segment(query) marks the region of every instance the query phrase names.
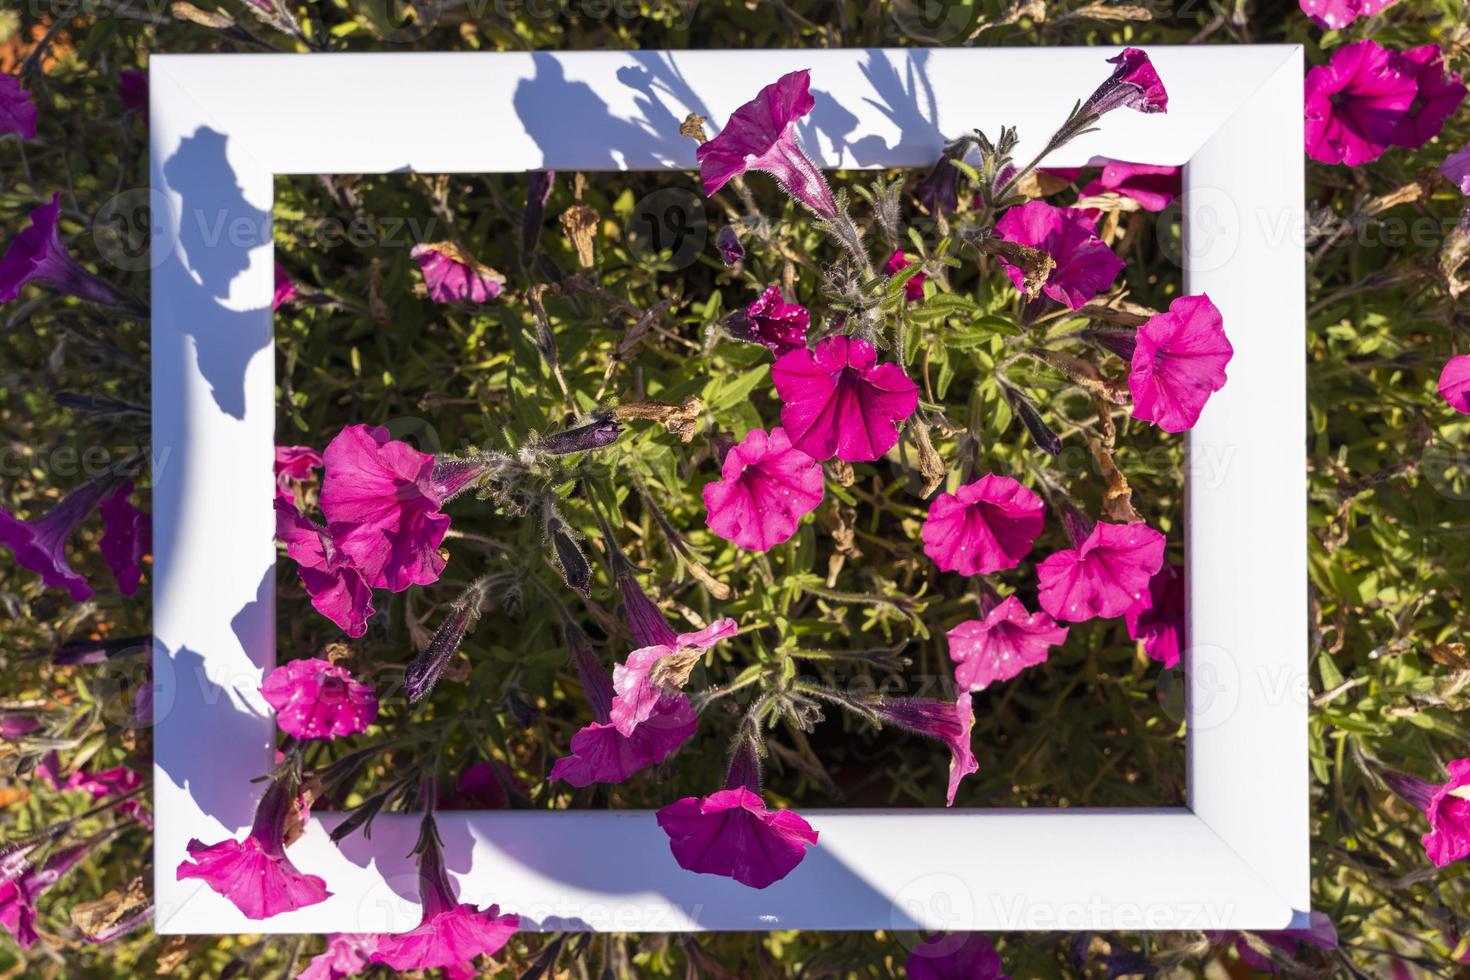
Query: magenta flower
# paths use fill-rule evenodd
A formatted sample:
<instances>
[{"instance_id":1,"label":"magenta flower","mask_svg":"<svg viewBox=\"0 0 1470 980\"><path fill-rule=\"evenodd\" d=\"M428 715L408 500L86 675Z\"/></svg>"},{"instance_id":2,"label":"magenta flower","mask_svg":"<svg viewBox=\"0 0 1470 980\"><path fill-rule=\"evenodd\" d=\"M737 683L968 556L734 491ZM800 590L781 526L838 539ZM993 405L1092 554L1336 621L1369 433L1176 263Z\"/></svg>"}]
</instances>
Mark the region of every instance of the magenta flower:
<instances>
[{"instance_id":1,"label":"magenta flower","mask_svg":"<svg viewBox=\"0 0 1470 980\"><path fill-rule=\"evenodd\" d=\"M454 783L452 790L442 791L438 804L440 809L473 809L478 810L507 809L511 804L511 793L523 798L527 795L526 786L506 764L498 760L474 762L462 770Z\"/></svg>"},{"instance_id":2,"label":"magenta flower","mask_svg":"<svg viewBox=\"0 0 1470 980\"><path fill-rule=\"evenodd\" d=\"M737 340L764 345L778 357L792 350L805 348L809 321L809 311L802 305L784 302L779 285L771 285L741 314L737 313L726 321L726 329Z\"/></svg>"},{"instance_id":3,"label":"magenta flower","mask_svg":"<svg viewBox=\"0 0 1470 980\"><path fill-rule=\"evenodd\" d=\"M1132 417L1154 423L1167 432L1182 432L1193 427L1211 394L1221 389L1227 380L1225 371L1234 351L1225 333L1220 311L1205 294L1175 298L1168 312L1156 315L1138 328L1128 382L1133 398Z\"/></svg>"},{"instance_id":4,"label":"magenta flower","mask_svg":"<svg viewBox=\"0 0 1470 980\"><path fill-rule=\"evenodd\" d=\"M277 523L276 538L286 546L287 555L298 563L298 574L311 599L313 608L353 637L361 637L366 631L366 621L373 615L372 592L358 567L342 551L334 534L300 514L290 500L277 496L275 503Z\"/></svg>"},{"instance_id":5,"label":"magenta flower","mask_svg":"<svg viewBox=\"0 0 1470 980\"><path fill-rule=\"evenodd\" d=\"M136 112L146 124L148 118L148 103L149 99L148 78L146 71L130 70L121 70L118 76L118 94L125 111Z\"/></svg>"},{"instance_id":6,"label":"magenta flower","mask_svg":"<svg viewBox=\"0 0 1470 980\"><path fill-rule=\"evenodd\" d=\"M904 282L905 299L910 302L922 300L924 296L923 284L927 278L926 272L920 271ZM912 264L903 251L899 248L890 257L884 266L884 272L891 277Z\"/></svg>"},{"instance_id":7,"label":"magenta flower","mask_svg":"<svg viewBox=\"0 0 1470 980\"><path fill-rule=\"evenodd\" d=\"M914 948L907 957L905 968L908 980L1010 980L1002 973L1003 965L1001 958L987 938L978 932L937 934L926 937L924 942Z\"/></svg>"},{"instance_id":8,"label":"magenta flower","mask_svg":"<svg viewBox=\"0 0 1470 980\"><path fill-rule=\"evenodd\" d=\"M316 470L322 468L323 462L320 453L307 446L285 446L277 445L275 449L274 470L277 482L277 495L288 500L294 500L291 483L308 481Z\"/></svg>"},{"instance_id":9,"label":"magenta flower","mask_svg":"<svg viewBox=\"0 0 1470 980\"><path fill-rule=\"evenodd\" d=\"M0 134L14 132L23 140L35 139L37 133L36 126L37 111L30 94L21 84L17 77L8 73L0 73Z\"/></svg>"},{"instance_id":10,"label":"magenta flower","mask_svg":"<svg viewBox=\"0 0 1470 980\"><path fill-rule=\"evenodd\" d=\"M1107 62L1117 66L1110 77L1087 99L1083 106L1083 112L1099 116L1120 107L1127 107L1143 113L1162 113L1167 111L1168 95L1162 82L1146 53L1138 48L1127 48Z\"/></svg>"},{"instance_id":11,"label":"magenta flower","mask_svg":"<svg viewBox=\"0 0 1470 980\"><path fill-rule=\"evenodd\" d=\"M438 550L451 519L440 511L443 504L479 477L477 468L458 469L448 480L435 480L435 458L391 437L386 429L358 424L344 428L326 447L320 503L332 534L344 554L351 558L370 587L400 592L412 584L427 585L437 581L446 563Z\"/></svg>"},{"instance_id":12,"label":"magenta flower","mask_svg":"<svg viewBox=\"0 0 1470 980\"><path fill-rule=\"evenodd\" d=\"M1331 29L1341 29L1360 17L1376 15L1398 0L1300 0L1300 8L1320 26Z\"/></svg>"},{"instance_id":13,"label":"magenta flower","mask_svg":"<svg viewBox=\"0 0 1470 980\"><path fill-rule=\"evenodd\" d=\"M39 868L25 859L25 852L14 852L15 865L6 869L6 873L0 881L0 925L10 932L16 943L23 949L30 949L40 938L35 928L36 901L44 892L56 884L90 853L92 843L81 843L54 851Z\"/></svg>"},{"instance_id":14,"label":"magenta flower","mask_svg":"<svg viewBox=\"0 0 1470 980\"><path fill-rule=\"evenodd\" d=\"M1081 307L1110 286L1124 267L1124 262L1098 237L1093 220L1083 211L1071 208L1057 208L1043 201L1031 201L1023 205L1009 209L995 225L998 236L1007 241L1040 249L1050 255L1056 263L1042 288L1045 294L1075 310ZM1025 292L1025 271L1002 259L1001 263L1017 289Z\"/></svg>"},{"instance_id":15,"label":"magenta flower","mask_svg":"<svg viewBox=\"0 0 1470 980\"><path fill-rule=\"evenodd\" d=\"M1417 90L1414 99L1399 120L1392 136L1394 145L1414 149L1422 147L1441 132L1446 121L1455 113L1466 97L1466 87L1460 76L1446 67L1438 44L1427 44L1398 53L1396 57L1403 73L1414 80Z\"/></svg>"},{"instance_id":16,"label":"magenta flower","mask_svg":"<svg viewBox=\"0 0 1470 980\"><path fill-rule=\"evenodd\" d=\"M369 965L369 957L374 948L373 937L347 934L332 934L327 937L327 949L311 959L304 970L296 975L295 980L341 980L361 974Z\"/></svg>"},{"instance_id":17,"label":"magenta flower","mask_svg":"<svg viewBox=\"0 0 1470 980\"><path fill-rule=\"evenodd\" d=\"M954 571L967 576L986 574L1015 567L1030 551L1045 522L1045 506L1034 492L1011 478L988 473L978 480L961 487L954 493L941 493L932 502L921 532L925 552L942 571Z\"/></svg>"},{"instance_id":18,"label":"magenta flower","mask_svg":"<svg viewBox=\"0 0 1470 980\"><path fill-rule=\"evenodd\" d=\"M441 968L452 970L471 966L480 955L490 956L499 951L519 928L519 917L515 915L500 916L496 904L482 910L471 903L458 903L444 865L441 847L432 815L424 819L419 855L420 897L422 912L420 925L403 934L382 934L372 937L371 962L385 964L399 971Z\"/></svg>"},{"instance_id":19,"label":"magenta flower","mask_svg":"<svg viewBox=\"0 0 1470 980\"><path fill-rule=\"evenodd\" d=\"M426 283L429 297L436 303L467 302L483 304L499 296L506 281L504 276L473 258L454 242L444 241L435 243L422 243L414 246L411 253L418 261Z\"/></svg>"},{"instance_id":20,"label":"magenta flower","mask_svg":"<svg viewBox=\"0 0 1470 980\"><path fill-rule=\"evenodd\" d=\"M97 802L116 796L122 796L139 788L144 782L140 773L124 765L91 773L81 768L63 781L59 778L60 762L55 751L47 754L35 768L35 773L49 783L56 791L81 791ZM123 801L115 808L119 814L137 819L147 827L152 827L151 818L143 808L141 799L132 798Z\"/></svg>"},{"instance_id":21,"label":"magenta flower","mask_svg":"<svg viewBox=\"0 0 1470 980\"><path fill-rule=\"evenodd\" d=\"M1470 355L1458 355L1449 359L1442 370L1438 385L1439 393L1449 406L1459 413L1470 414Z\"/></svg>"},{"instance_id":22,"label":"magenta flower","mask_svg":"<svg viewBox=\"0 0 1470 980\"><path fill-rule=\"evenodd\" d=\"M1086 185L1080 192L1081 197L1090 197L1112 192L1136 201L1142 209L1152 212L1161 212L1182 193L1182 175L1178 166L1162 166L1109 161L1104 163L1100 176Z\"/></svg>"},{"instance_id":23,"label":"magenta flower","mask_svg":"<svg viewBox=\"0 0 1470 980\"><path fill-rule=\"evenodd\" d=\"M1184 619L1186 595L1184 574L1181 566L1169 564L1151 578L1148 588L1125 613L1125 620L1130 638L1142 641L1149 656L1168 669L1178 665L1185 644L1186 628Z\"/></svg>"},{"instance_id":24,"label":"magenta flower","mask_svg":"<svg viewBox=\"0 0 1470 980\"><path fill-rule=\"evenodd\" d=\"M84 300L137 312L139 307L115 287L86 270L66 251L59 234L60 203L59 194L54 194L50 203L37 207L30 212L30 225L13 237L5 254L0 259L0 302L17 299L22 287L32 282L64 294L73 295Z\"/></svg>"},{"instance_id":25,"label":"magenta flower","mask_svg":"<svg viewBox=\"0 0 1470 980\"><path fill-rule=\"evenodd\" d=\"M1470 145L1467 146L1446 159L1441 168L1441 173L1445 178L1458 187L1462 194L1470 196Z\"/></svg>"},{"instance_id":26,"label":"magenta flower","mask_svg":"<svg viewBox=\"0 0 1470 980\"><path fill-rule=\"evenodd\" d=\"M285 826L294 796L294 789L281 780L271 783L258 805L252 829L243 842L229 839L208 846L196 839L187 842L189 857L177 867L176 880L201 879L212 889L231 901L248 918L258 920L320 903L331 896L322 878L300 872L285 854Z\"/></svg>"},{"instance_id":27,"label":"magenta flower","mask_svg":"<svg viewBox=\"0 0 1470 980\"><path fill-rule=\"evenodd\" d=\"M623 604L623 615L638 648L651 646L676 645L678 637L652 599L644 592L631 567L625 565L616 576Z\"/></svg>"},{"instance_id":28,"label":"magenta flower","mask_svg":"<svg viewBox=\"0 0 1470 980\"><path fill-rule=\"evenodd\" d=\"M297 294L296 286L285 266L278 259L274 266L274 287L272 303L272 310L277 310L283 305L294 300Z\"/></svg>"},{"instance_id":29,"label":"magenta flower","mask_svg":"<svg viewBox=\"0 0 1470 980\"><path fill-rule=\"evenodd\" d=\"M597 720L580 729L570 740L571 755L556 760L549 775L551 779L564 781L575 787L584 787L593 783L620 783L642 769L660 762L672 755L697 729L698 719L686 697L658 698L649 716L639 723L631 735L625 736L608 720Z\"/></svg>"},{"instance_id":30,"label":"magenta flower","mask_svg":"<svg viewBox=\"0 0 1470 980\"><path fill-rule=\"evenodd\" d=\"M112 572L121 593L126 596L134 595L141 579L143 558L151 545L151 521L129 501L134 487L131 481L123 481L115 492L101 501L98 509L104 525L104 533L99 545L99 550Z\"/></svg>"},{"instance_id":31,"label":"magenta flower","mask_svg":"<svg viewBox=\"0 0 1470 980\"><path fill-rule=\"evenodd\" d=\"M1099 617L1110 618L1122 615L1137 602L1163 564L1165 539L1161 533L1142 523L1118 524L1098 522L1078 548L1055 552L1038 565L1039 601L1044 610L1056 619L1077 622Z\"/></svg>"},{"instance_id":32,"label":"magenta flower","mask_svg":"<svg viewBox=\"0 0 1470 980\"><path fill-rule=\"evenodd\" d=\"M670 698L683 699L679 689L689 670L706 649L738 632L738 626L734 619L720 619L698 632L678 634L673 644L649 646L634 650L624 663L615 667L613 677L616 695L611 702L610 718L619 732L630 737L642 722L650 717L661 702Z\"/></svg>"},{"instance_id":33,"label":"magenta flower","mask_svg":"<svg viewBox=\"0 0 1470 980\"><path fill-rule=\"evenodd\" d=\"M0 507L0 544L11 550L20 565L40 575L47 586L67 589L73 601L80 602L94 594L85 578L70 568L65 552L66 544L77 526L106 500L113 499L125 482L119 477L101 477L83 484L70 492L44 516L24 521ZM109 508L110 517L103 538L112 538L107 547L111 560L123 561L138 533L126 526L117 507ZM126 577L129 571L120 564L112 567Z\"/></svg>"},{"instance_id":34,"label":"magenta flower","mask_svg":"<svg viewBox=\"0 0 1470 980\"><path fill-rule=\"evenodd\" d=\"M916 698L885 698L873 703L873 710L882 721L906 730L945 742L951 754L947 793L947 806L952 806L961 780L980 768L971 748L971 733L973 725L972 695L967 691L960 694L955 702Z\"/></svg>"},{"instance_id":35,"label":"magenta flower","mask_svg":"<svg viewBox=\"0 0 1470 980\"><path fill-rule=\"evenodd\" d=\"M778 426L769 433L755 428L725 456L721 479L705 485L703 495L707 510L707 525L718 535L749 551L763 552L793 537L801 518L816 509L824 498L822 465L791 444L784 430Z\"/></svg>"},{"instance_id":36,"label":"magenta flower","mask_svg":"<svg viewBox=\"0 0 1470 980\"><path fill-rule=\"evenodd\" d=\"M744 260L746 252L737 231L732 225L724 225L717 235L716 247L724 264L732 267Z\"/></svg>"},{"instance_id":37,"label":"magenta flower","mask_svg":"<svg viewBox=\"0 0 1470 980\"><path fill-rule=\"evenodd\" d=\"M670 848L679 865L687 871L728 877L751 888L764 888L787 876L803 859L808 848L817 844L818 834L799 814L790 810L769 811L760 795L743 785L718 791L705 797L686 797L657 811L657 822L670 838Z\"/></svg>"},{"instance_id":38,"label":"magenta flower","mask_svg":"<svg viewBox=\"0 0 1470 980\"><path fill-rule=\"evenodd\" d=\"M819 342L815 350L798 349L781 356L772 367L772 380L784 404L781 413L782 425L793 446L820 461L836 457L850 462L878 460L897 443L897 423L910 417L918 405L918 388L897 363L876 364L876 351L866 340L835 335Z\"/></svg>"},{"instance_id":39,"label":"magenta flower","mask_svg":"<svg viewBox=\"0 0 1470 980\"><path fill-rule=\"evenodd\" d=\"M1440 786L1403 773L1389 771L1384 773L1385 780L1393 791L1426 813L1431 832L1422 836L1421 841L1430 860L1439 868L1470 856L1470 798L1463 794L1470 785L1470 757L1450 761L1446 768L1450 779Z\"/></svg>"},{"instance_id":40,"label":"magenta flower","mask_svg":"<svg viewBox=\"0 0 1470 980\"><path fill-rule=\"evenodd\" d=\"M1316 66L1307 71L1305 86L1305 138L1307 155L1320 162L1355 166L1375 160L1394 142L1394 136L1417 96L1418 86L1400 58L1370 39L1336 48L1329 64Z\"/></svg>"},{"instance_id":41,"label":"magenta flower","mask_svg":"<svg viewBox=\"0 0 1470 980\"><path fill-rule=\"evenodd\" d=\"M289 735L302 740L327 740L364 731L377 716L378 703L372 688L356 681L347 670L322 659L310 658L294 660L275 668L266 678L260 689L265 701L277 711L277 725Z\"/></svg>"},{"instance_id":42,"label":"magenta flower","mask_svg":"<svg viewBox=\"0 0 1470 980\"><path fill-rule=\"evenodd\" d=\"M770 174L788 194L823 218L836 218L836 206L822 173L803 152L796 138L795 123L814 108L815 102L809 91L810 75L808 70L799 70L785 75L762 89L754 99L734 111L719 134L702 144L696 152L706 195L713 195L731 179L752 169Z\"/></svg>"},{"instance_id":43,"label":"magenta flower","mask_svg":"<svg viewBox=\"0 0 1470 980\"><path fill-rule=\"evenodd\" d=\"M980 690L994 682L1013 678L1026 668L1043 662L1047 659L1050 647L1061 645L1067 639L1068 627L1060 626L1045 612L1029 613L1017 596L1009 596L991 609L982 620L969 620L959 624L947 633L949 656L956 664L956 680L961 687L970 691Z\"/></svg>"}]
</instances>

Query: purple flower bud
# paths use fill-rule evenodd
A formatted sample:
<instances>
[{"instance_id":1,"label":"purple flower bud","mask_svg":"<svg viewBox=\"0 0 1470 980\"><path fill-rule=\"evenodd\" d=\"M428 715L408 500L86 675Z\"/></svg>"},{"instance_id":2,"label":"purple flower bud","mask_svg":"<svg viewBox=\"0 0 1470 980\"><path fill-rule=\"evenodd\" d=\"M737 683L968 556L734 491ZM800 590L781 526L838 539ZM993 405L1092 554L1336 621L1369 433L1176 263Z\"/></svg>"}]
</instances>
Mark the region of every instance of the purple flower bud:
<instances>
[{"instance_id":1,"label":"purple flower bud","mask_svg":"<svg viewBox=\"0 0 1470 980\"><path fill-rule=\"evenodd\" d=\"M1422 811L1427 811L1439 786L1395 770L1385 770L1381 775L1390 790Z\"/></svg>"},{"instance_id":2,"label":"purple flower bud","mask_svg":"<svg viewBox=\"0 0 1470 980\"><path fill-rule=\"evenodd\" d=\"M554 185L555 171L540 171L532 174L529 181L527 202L523 213L522 224L523 251L529 255L535 250L539 240L544 211Z\"/></svg>"},{"instance_id":3,"label":"purple flower bud","mask_svg":"<svg viewBox=\"0 0 1470 980\"><path fill-rule=\"evenodd\" d=\"M917 197L931 215L950 214L958 209L958 186L960 171L951 161L962 160L974 141L972 137L964 137L949 142L933 168L918 184L915 191Z\"/></svg>"},{"instance_id":4,"label":"purple flower bud","mask_svg":"<svg viewBox=\"0 0 1470 980\"><path fill-rule=\"evenodd\" d=\"M548 521L548 533L553 550L556 565L561 572L567 585L585 597L590 595L591 569L569 526L558 516Z\"/></svg>"},{"instance_id":5,"label":"purple flower bud","mask_svg":"<svg viewBox=\"0 0 1470 980\"><path fill-rule=\"evenodd\" d=\"M643 590L634 574L629 570L617 576L622 597L624 617L632 632L638 648L654 646L674 646L677 642L677 635L658 608Z\"/></svg>"},{"instance_id":6,"label":"purple flower bud","mask_svg":"<svg viewBox=\"0 0 1470 980\"><path fill-rule=\"evenodd\" d=\"M737 231L732 225L726 225L717 233L716 246L726 266L734 266L744 259L746 253Z\"/></svg>"},{"instance_id":7,"label":"purple flower bud","mask_svg":"<svg viewBox=\"0 0 1470 980\"><path fill-rule=\"evenodd\" d=\"M535 443L534 450L549 455L564 455L601 448L615 442L624 429L613 417L610 411L600 410L592 416L591 420L581 425L546 437Z\"/></svg>"},{"instance_id":8,"label":"purple flower bud","mask_svg":"<svg viewBox=\"0 0 1470 980\"><path fill-rule=\"evenodd\" d=\"M404 686L410 703L418 702L431 691L472 624L477 620L488 588L488 580L482 579L473 584L455 601L448 616L440 626L426 647L405 671Z\"/></svg>"},{"instance_id":9,"label":"purple flower bud","mask_svg":"<svg viewBox=\"0 0 1470 980\"><path fill-rule=\"evenodd\" d=\"M738 738L731 757L724 788L728 790L742 787L759 796L761 792L761 767L758 747L755 739L748 731L742 733Z\"/></svg>"},{"instance_id":10,"label":"purple flower bud","mask_svg":"<svg viewBox=\"0 0 1470 980\"><path fill-rule=\"evenodd\" d=\"M1062 446L1060 438L1046 425L1036 407L1025 395L1013 389L1006 389L1008 398L1015 413L1020 419L1038 447L1053 457L1060 453Z\"/></svg>"}]
</instances>

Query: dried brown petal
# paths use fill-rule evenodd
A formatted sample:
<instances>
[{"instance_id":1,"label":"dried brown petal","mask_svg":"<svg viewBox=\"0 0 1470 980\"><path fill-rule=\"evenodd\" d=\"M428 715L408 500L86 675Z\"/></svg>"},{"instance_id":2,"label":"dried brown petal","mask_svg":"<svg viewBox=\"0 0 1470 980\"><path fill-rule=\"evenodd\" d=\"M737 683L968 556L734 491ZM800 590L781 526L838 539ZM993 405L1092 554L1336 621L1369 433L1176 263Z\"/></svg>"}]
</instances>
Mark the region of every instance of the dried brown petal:
<instances>
[{"instance_id":1,"label":"dried brown petal","mask_svg":"<svg viewBox=\"0 0 1470 980\"><path fill-rule=\"evenodd\" d=\"M982 252L997 256L1023 272L1023 291L1028 298L1035 298L1040 292L1056 264L1054 258L1043 250L997 238L987 238L978 242L977 246Z\"/></svg>"},{"instance_id":2,"label":"dried brown petal","mask_svg":"<svg viewBox=\"0 0 1470 980\"><path fill-rule=\"evenodd\" d=\"M702 146L707 140L704 127L706 118L691 111L681 125L679 132L681 136L692 139Z\"/></svg>"},{"instance_id":3,"label":"dried brown petal","mask_svg":"<svg viewBox=\"0 0 1470 980\"><path fill-rule=\"evenodd\" d=\"M583 269L591 269L595 263L595 240L599 217L596 211L584 205L576 204L562 213L560 219L565 235L572 244L577 253L579 263Z\"/></svg>"},{"instance_id":4,"label":"dried brown petal","mask_svg":"<svg viewBox=\"0 0 1470 980\"><path fill-rule=\"evenodd\" d=\"M222 30L236 27L235 21L227 15L212 11L205 11L191 3L180 1L170 4L170 11L176 18L213 29Z\"/></svg>"},{"instance_id":5,"label":"dried brown petal","mask_svg":"<svg viewBox=\"0 0 1470 980\"><path fill-rule=\"evenodd\" d=\"M617 406L613 409L614 416L621 420L648 420L660 423L672 434L678 436L683 443L690 442L698 430L698 422L705 408L697 397L688 396L678 405L651 401L630 403Z\"/></svg>"},{"instance_id":6,"label":"dried brown petal","mask_svg":"<svg viewBox=\"0 0 1470 980\"><path fill-rule=\"evenodd\" d=\"M929 426L924 422L916 420L910 426L919 458L919 468L924 481L920 497L927 498L945 481L946 471L944 462L932 444Z\"/></svg>"}]
</instances>

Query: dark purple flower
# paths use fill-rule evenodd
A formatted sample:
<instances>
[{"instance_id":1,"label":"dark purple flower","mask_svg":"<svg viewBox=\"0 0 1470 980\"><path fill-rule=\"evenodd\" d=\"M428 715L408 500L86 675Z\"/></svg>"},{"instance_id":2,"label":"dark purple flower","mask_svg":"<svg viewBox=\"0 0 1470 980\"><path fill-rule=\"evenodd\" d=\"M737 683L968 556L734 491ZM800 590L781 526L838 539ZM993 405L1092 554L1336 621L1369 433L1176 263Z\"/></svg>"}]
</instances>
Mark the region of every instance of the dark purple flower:
<instances>
[{"instance_id":1,"label":"dark purple flower","mask_svg":"<svg viewBox=\"0 0 1470 980\"><path fill-rule=\"evenodd\" d=\"M909 980L1009 980L1002 972L1003 966L1002 960L987 937L979 933L969 932L930 935L910 952L905 967Z\"/></svg>"},{"instance_id":2,"label":"dark purple flower","mask_svg":"<svg viewBox=\"0 0 1470 980\"><path fill-rule=\"evenodd\" d=\"M1392 141L1395 145L1413 149L1422 147L1441 132L1445 123L1458 109L1466 97L1466 86L1459 74L1449 70L1444 63L1439 44L1427 44L1397 53L1396 59L1403 74L1413 79L1417 87L1415 97L1393 130Z\"/></svg>"},{"instance_id":3,"label":"dark purple flower","mask_svg":"<svg viewBox=\"0 0 1470 980\"><path fill-rule=\"evenodd\" d=\"M482 579L474 583L459 596L451 607L449 613L428 644L405 671L404 687L410 703L418 702L430 692L473 624L478 620L488 589L487 581Z\"/></svg>"},{"instance_id":4,"label":"dark purple flower","mask_svg":"<svg viewBox=\"0 0 1470 980\"><path fill-rule=\"evenodd\" d=\"M1110 77L1087 99L1083 107L1083 111L1099 116L1119 107L1128 107L1144 113L1161 113L1167 111L1168 95L1160 78L1146 53L1138 48L1126 48L1118 55L1106 61L1117 66Z\"/></svg>"},{"instance_id":5,"label":"dark purple flower","mask_svg":"<svg viewBox=\"0 0 1470 980\"><path fill-rule=\"evenodd\" d=\"M144 123L148 122L148 104L149 100L148 77L146 71L122 70L118 77L118 93L125 110L138 113Z\"/></svg>"},{"instance_id":6,"label":"dark purple flower","mask_svg":"<svg viewBox=\"0 0 1470 980\"><path fill-rule=\"evenodd\" d=\"M820 216L829 219L836 218L836 206L823 174L803 152L796 138L795 123L813 109L815 102L809 91L810 75L807 69L789 73L763 88L753 100L734 111L720 133L700 146L696 153L706 194L713 195L731 179L750 170L762 171L772 175L787 193Z\"/></svg>"},{"instance_id":7,"label":"dark purple flower","mask_svg":"<svg viewBox=\"0 0 1470 980\"><path fill-rule=\"evenodd\" d=\"M576 427L553 434L537 441L533 447L536 451L550 455L564 455L601 448L611 444L617 440L623 430L610 411L602 410L593 414L588 421Z\"/></svg>"},{"instance_id":8,"label":"dark purple flower","mask_svg":"<svg viewBox=\"0 0 1470 980\"><path fill-rule=\"evenodd\" d=\"M22 140L34 139L36 135L36 125L37 111L30 94L21 84L17 77L6 73L0 73L0 134L11 132L17 133Z\"/></svg>"},{"instance_id":9,"label":"dark purple flower","mask_svg":"<svg viewBox=\"0 0 1470 980\"><path fill-rule=\"evenodd\" d=\"M99 550L112 571L120 592L126 596L134 596L141 578L142 568L141 563L151 544L151 523L148 517L136 508L129 499L133 490L132 481L124 481L113 494L104 499L98 507L105 527Z\"/></svg>"},{"instance_id":10,"label":"dark purple flower","mask_svg":"<svg viewBox=\"0 0 1470 980\"><path fill-rule=\"evenodd\" d=\"M529 180L527 200L522 217L522 250L528 255L534 251L539 241L544 210L554 186L555 172L550 170L532 173Z\"/></svg>"},{"instance_id":11,"label":"dark purple flower","mask_svg":"<svg viewBox=\"0 0 1470 980\"><path fill-rule=\"evenodd\" d=\"M921 270L909 278L904 282L905 298L908 302L921 301L924 297L923 284L928 276ZM885 264L884 271L891 277L913 264L900 248L893 253Z\"/></svg>"},{"instance_id":12,"label":"dark purple flower","mask_svg":"<svg viewBox=\"0 0 1470 980\"><path fill-rule=\"evenodd\" d=\"M971 733L973 725L972 697L967 690L953 702L918 698L883 698L872 705L875 713L885 723L944 742L951 754L947 792L947 805L952 807L960 781L980 768L971 748Z\"/></svg>"},{"instance_id":13,"label":"dark purple flower","mask_svg":"<svg viewBox=\"0 0 1470 980\"><path fill-rule=\"evenodd\" d=\"M743 245L735 228L730 225L724 225L717 235L716 246L726 266L734 266L743 260L746 253Z\"/></svg>"},{"instance_id":14,"label":"dark purple flower","mask_svg":"<svg viewBox=\"0 0 1470 980\"><path fill-rule=\"evenodd\" d=\"M805 347L809 321L809 312L803 305L785 302L779 286L771 285L743 311L737 311L724 321L726 332L736 340L765 346L778 357L787 352Z\"/></svg>"},{"instance_id":15,"label":"dark purple flower","mask_svg":"<svg viewBox=\"0 0 1470 980\"><path fill-rule=\"evenodd\" d=\"M78 486L42 517L24 521L0 507L0 544L9 548L22 566L40 574L48 586L68 589L73 600L79 602L90 597L94 592L84 578L70 568L65 552L66 545L75 528L105 500L114 495L124 481L118 477L102 477Z\"/></svg>"},{"instance_id":16,"label":"dark purple flower","mask_svg":"<svg viewBox=\"0 0 1470 980\"><path fill-rule=\"evenodd\" d=\"M0 258L0 302L15 300L24 285L34 282L47 288L92 302L139 312L139 306L110 284L89 272L67 253L59 235L60 195L55 193L50 203L30 211L30 226L13 237L4 256Z\"/></svg>"}]
</instances>

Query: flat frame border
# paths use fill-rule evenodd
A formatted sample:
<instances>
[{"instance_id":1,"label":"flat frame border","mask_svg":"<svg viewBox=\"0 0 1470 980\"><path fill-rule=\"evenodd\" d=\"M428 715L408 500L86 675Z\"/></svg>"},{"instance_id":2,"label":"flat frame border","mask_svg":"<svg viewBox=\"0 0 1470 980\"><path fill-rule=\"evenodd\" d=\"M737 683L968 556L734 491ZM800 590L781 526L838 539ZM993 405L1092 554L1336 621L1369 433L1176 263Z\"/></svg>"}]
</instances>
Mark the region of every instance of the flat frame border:
<instances>
[{"instance_id":1,"label":"flat frame border","mask_svg":"<svg viewBox=\"0 0 1470 980\"><path fill-rule=\"evenodd\" d=\"M335 895L325 903L255 923L197 880L174 880L188 839L216 840L246 830L273 747L273 721L256 688L274 660L273 448L275 423L270 218L276 174L694 169L692 144L669 132L688 110L722 121L766 79L810 67L818 104L802 140L822 168L919 167L936 159L945 134L1017 124L1023 159L1106 73L1104 48L960 49L276 55L156 55L150 60L154 500L156 928L161 934L402 931L418 923L417 882L409 856L418 817L388 814L338 849L326 837L336 817L322 815L290 852L299 868L324 876ZM1285 927L1309 907L1305 365L1296 354L1305 335L1302 48L1294 46L1148 47L1172 96L1167 116L1117 111L1049 162L1077 166L1095 155L1185 166L1185 290L1208 293L1222 310L1235 350L1226 385L1187 438L1188 806L1153 810L804 811L822 841L787 879L761 891L677 868L650 811L441 812L440 823L463 899L521 913L526 928L649 931L808 929L1268 929ZM221 216L265 229L236 239L212 223Z\"/></svg>"}]
</instances>

